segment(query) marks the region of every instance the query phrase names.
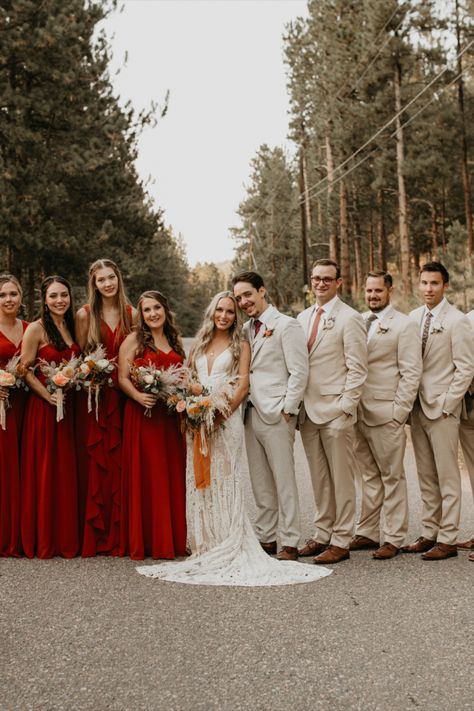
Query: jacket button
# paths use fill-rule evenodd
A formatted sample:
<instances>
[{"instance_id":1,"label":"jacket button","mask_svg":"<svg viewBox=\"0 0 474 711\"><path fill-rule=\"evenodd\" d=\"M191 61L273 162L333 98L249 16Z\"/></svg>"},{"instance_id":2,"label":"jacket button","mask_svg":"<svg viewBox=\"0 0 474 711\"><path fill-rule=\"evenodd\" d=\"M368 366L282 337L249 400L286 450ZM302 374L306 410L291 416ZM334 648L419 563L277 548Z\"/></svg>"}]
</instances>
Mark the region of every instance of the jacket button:
<instances>
[{"instance_id":1,"label":"jacket button","mask_svg":"<svg viewBox=\"0 0 474 711\"><path fill-rule=\"evenodd\" d=\"M253 374L253 370L250 370L249 373L252 374Z\"/></svg>"}]
</instances>

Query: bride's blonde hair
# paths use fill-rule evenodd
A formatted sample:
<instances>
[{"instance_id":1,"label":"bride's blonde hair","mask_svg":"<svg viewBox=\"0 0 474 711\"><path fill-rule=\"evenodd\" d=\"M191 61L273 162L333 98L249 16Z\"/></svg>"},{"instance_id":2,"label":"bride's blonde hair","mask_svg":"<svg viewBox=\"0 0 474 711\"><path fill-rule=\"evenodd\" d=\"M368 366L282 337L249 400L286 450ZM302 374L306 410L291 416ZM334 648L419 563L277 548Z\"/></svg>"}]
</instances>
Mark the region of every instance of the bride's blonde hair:
<instances>
[{"instance_id":1,"label":"bride's blonde hair","mask_svg":"<svg viewBox=\"0 0 474 711\"><path fill-rule=\"evenodd\" d=\"M206 309L202 323L196 335L190 357L189 365L194 371L196 359L200 356L204 354L212 339L215 331L214 316L220 300L224 298L230 298L234 305L235 317L234 321L229 330L230 344L230 348L233 359L233 363L232 372L237 372L241 353L241 343L242 319L238 305L233 293L229 291L217 292Z\"/></svg>"}]
</instances>

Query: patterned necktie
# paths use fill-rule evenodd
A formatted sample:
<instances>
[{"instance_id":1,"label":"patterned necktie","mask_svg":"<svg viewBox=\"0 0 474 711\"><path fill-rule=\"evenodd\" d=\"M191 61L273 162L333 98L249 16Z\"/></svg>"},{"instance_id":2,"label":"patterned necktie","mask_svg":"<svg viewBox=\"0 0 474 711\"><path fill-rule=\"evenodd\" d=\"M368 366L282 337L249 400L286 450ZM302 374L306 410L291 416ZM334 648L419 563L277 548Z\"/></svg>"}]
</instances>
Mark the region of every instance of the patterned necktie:
<instances>
[{"instance_id":1,"label":"patterned necktie","mask_svg":"<svg viewBox=\"0 0 474 711\"><path fill-rule=\"evenodd\" d=\"M422 335L422 356L424 355L427 342L430 330L430 326L433 315L429 310L426 315Z\"/></svg>"},{"instance_id":2,"label":"patterned necktie","mask_svg":"<svg viewBox=\"0 0 474 711\"><path fill-rule=\"evenodd\" d=\"M262 322L257 319L255 320L254 321L254 338L256 338L259 332L262 325Z\"/></svg>"},{"instance_id":3,"label":"patterned necktie","mask_svg":"<svg viewBox=\"0 0 474 711\"><path fill-rule=\"evenodd\" d=\"M366 321L367 337L368 338L371 326L374 321L378 318L376 314L372 313L367 317Z\"/></svg>"},{"instance_id":4,"label":"patterned necktie","mask_svg":"<svg viewBox=\"0 0 474 711\"><path fill-rule=\"evenodd\" d=\"M308 341L307 345L308 349L308 352L310 352L316 340L317 336L318 329L319 323L324 312L324 307L319 307L316 313L316 317L315 317L310 335Z\"/></svg>"}]
</instances>

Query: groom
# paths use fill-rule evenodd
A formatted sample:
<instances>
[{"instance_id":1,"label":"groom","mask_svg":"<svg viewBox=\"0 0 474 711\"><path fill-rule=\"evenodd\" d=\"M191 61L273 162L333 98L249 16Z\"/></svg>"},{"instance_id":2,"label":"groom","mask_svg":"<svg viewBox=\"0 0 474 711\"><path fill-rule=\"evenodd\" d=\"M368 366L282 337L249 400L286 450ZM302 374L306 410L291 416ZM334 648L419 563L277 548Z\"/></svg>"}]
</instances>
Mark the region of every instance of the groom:
<instances>
[{"instance_id":1,"label":"groom","mask_svg":"<svg viewBox=\"0 0 474 711\"><path fill-rule=\"evenodd\" d=\"M257 507L256 530L263 549L270 554L276 553L276 538L278 529L282 546L277 558L281 560L297 560L300 532L298 491L296 485L293 449L297 416L308 378L308 358L304 332L296 320L281 313L266 301L266 291L261 275L250 271L238 274L233 280L234 294L240 308L251 319L244 325L243 336L251 345L250 384L249 395L244 407L245 435L252 487Z\"/></svg>"}]
</instances>

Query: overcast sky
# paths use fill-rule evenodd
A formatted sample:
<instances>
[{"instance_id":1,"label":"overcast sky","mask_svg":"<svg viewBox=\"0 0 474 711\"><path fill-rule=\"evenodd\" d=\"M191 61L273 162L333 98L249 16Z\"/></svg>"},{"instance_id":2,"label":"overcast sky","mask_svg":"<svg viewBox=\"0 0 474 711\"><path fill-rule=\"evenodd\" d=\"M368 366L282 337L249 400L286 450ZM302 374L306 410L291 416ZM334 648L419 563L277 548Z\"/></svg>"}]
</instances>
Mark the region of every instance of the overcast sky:
<instances>
[{"instance_id":1,"label":"overcast sky","mask_svg":"<svg viewBox=\"0 0 474 711\"><path fill-rule=\"evenodd\" d=\"M286 81L282 39L285 23L306 14L306 0L125 0L123 13L113 13L103 24L109 37L114 55L111 70L114 85L123 102L130 99L137 110L149 106L152 100L162 104L167 90L171 92L168 113L153 129L147 128L140 141L137 168L144 179L151 175L153 182L148 188L156 204L165 210L165 221L184 236L189 262L218 261L232 258L234 244L228 230L239 223L235 210L245 194L244 184L248 182L250 161L261 143L293 149L286 139L288 128ZM122 65L127 52L127 65L114 77L115 70Z\"/></svg>"}]
</instances>

